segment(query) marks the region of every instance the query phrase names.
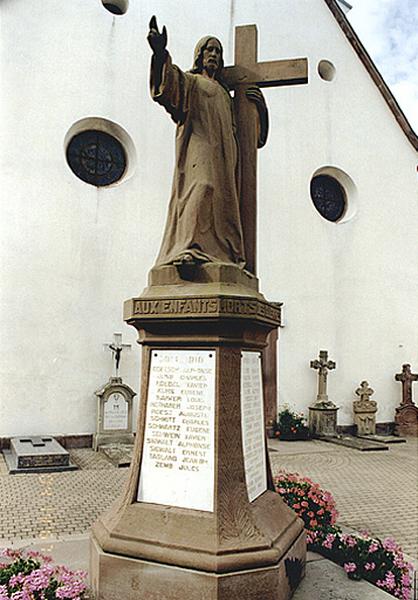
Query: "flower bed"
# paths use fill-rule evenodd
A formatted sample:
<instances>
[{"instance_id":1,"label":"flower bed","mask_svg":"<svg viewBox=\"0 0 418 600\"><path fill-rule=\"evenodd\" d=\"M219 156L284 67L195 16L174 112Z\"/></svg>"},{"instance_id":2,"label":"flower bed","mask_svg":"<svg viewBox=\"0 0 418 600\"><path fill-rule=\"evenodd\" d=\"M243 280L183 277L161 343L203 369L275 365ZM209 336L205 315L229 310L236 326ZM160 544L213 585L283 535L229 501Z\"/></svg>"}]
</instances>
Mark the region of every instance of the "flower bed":
<instances>
[{"instance_id":1,"label":"flower bed","mask_svg":"<svg viewBox=\"0 0 418 600\"><path fill-rule=\"evenodd\" d=\"M287 504L303 519L307 533L308 548L323 555L342 566L349 577L353 579L364 579L383 589L390 594L403 600L411 600L412 565L405 560L402 550L392 538L382 540L372 537L366 532L359 534L344 534L336 524L338 514L336 509L335 500L329 492L323 490L309 479L281 471L275 479L276 490Z\"/></svg>"},{"instance_id":2,"label":"flower bed","mask_svg":"<svg viewBox=\"0 0 418 600\"><path fill-rule=\"evenodd\" d=\"M6 549L0 555L4 559L0 564L0 600L63 600L67 599L78 600L87 600L86 585L85 581L87 574L83 571L72 571L63 566L51 565L52 559L37 552Z\"/></svg>"},{"instance_id":3,"label":"flower bed","mask_svg":"<svg viewBox=\"0 0 418 600\"><path fill-rule=\"evenodd\" d=\"M274 432L273 437L286 441L299 440L305 440L310 438L309 430L306 424L306 419L302 413L298 414L293 412L286 406L279 412L277 421L274 427Z\"/></svg>"}]
</instances>

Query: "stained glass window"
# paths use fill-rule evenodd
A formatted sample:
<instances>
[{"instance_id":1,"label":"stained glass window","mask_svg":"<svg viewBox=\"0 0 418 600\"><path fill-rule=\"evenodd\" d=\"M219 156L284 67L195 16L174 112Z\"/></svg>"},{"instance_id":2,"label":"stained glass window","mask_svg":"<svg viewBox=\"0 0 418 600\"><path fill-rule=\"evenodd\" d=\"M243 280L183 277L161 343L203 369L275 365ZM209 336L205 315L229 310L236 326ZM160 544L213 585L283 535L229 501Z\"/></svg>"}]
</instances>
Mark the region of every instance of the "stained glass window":
<instances>
[{"instance_id":1,"label":"stained glass window","mask_svg":"<svg viewBox=\"0 0 418 600\"><path fill-rule=\"evenodd\" d=\"M97 186L106 186L116 182L123 176L126 168L126 153L121 143L113 136L105 132L98 130L87 130L75 135L71 140L67 148L67 160L70 167L77 177L90 184Z\"/></svg>"},{"instance_id":2,"label":"stained glass window","mask_svg":"<svg viewBox=\"0 0 418 600\"><path fill-rule=\"evenodd\" d=\"M310 191L312 200L317 210L327 220L334 222L338 221L344 214L346 207L346 195L344 190L340 183L334 178L328 175L318 175L313 178L311 182Z\"/></svg>"}]
</instances>

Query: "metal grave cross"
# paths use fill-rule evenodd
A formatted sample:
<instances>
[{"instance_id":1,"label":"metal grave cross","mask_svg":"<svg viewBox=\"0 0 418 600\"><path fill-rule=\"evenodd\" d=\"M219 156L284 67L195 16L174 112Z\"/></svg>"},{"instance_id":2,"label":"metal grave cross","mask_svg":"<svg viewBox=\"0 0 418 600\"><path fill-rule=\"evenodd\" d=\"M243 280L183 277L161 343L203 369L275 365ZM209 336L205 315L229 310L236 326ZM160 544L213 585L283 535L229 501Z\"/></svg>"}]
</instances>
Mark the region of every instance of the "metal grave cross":
<instances>
[{"instance_id":1,"label":"metal grave cross","mask_svg":"<svg viewBox=\"0 0 418 600\"><path fill-rule=\"evenodd\" d=\"M246 269L256 275L256 254L257 204L256 200L257 182L257 110L254 104L247 99L245 95L246 90L249 86L274 87L289 85L304 84L308 82L308 63L307 58L303 58L258 62L258 40L256 24L235 27L235 65L224 68L223 77L228 86L235 91L234 99L238 138L240 149L241 177L241 189L240 193L241 215L246 256Z\"/></svg>"},{"instance_id":2,"label":"metal grave cross","mask_svg":"<svg viewBox=\"0 0 418 600\"><path fill-rule=\"evenodd\" d=\"M328 370L332 370L336 368L336 364L334 361L328 360L328 352L323 350L319 351L319 359L317 359L310 361L310 367L318 370L318 389L317 402L328 402L327 389L327 376Z\"/></svg>"},{"instance_id":3,"label":"metal grave cross","mask_svg":"<svg viewBox=\"0 0 418 600\"><path fill-rule=\"evenodd\" d=\"M370 401L370 397L374 394L374 390L373 389L369 387L369 385L367 381L362 381L359 388L356 389L355 392L360 398L361 403L362 402L366 402Z\"/></svg>"},{"instance_id":4,"label":"metal grave cross","mask_svg":"<svg viewBox=\"0 0 418 600\"><path fill-rule=\"evenodd\" d=\"M414 404L412 398L412 384L414 381L418 381L418 374L411 373L411 368L410 364L404 364L402 367L402 373L396 374L394 380L402 382L402 405L409 404Z\"/></svg>"},{"instance_id":5,"label":"metal grave cross","mask_svg":"<svg viewBox=\"0 0 418 600\"><path fill-rule=\"evenodd\" d=\"M131 350L131 344L122 344L122 333L114 333L114 342L110 344L104 344L104 348L111 350L115 360L115 377L118 377L119 367L121 356L122 351L126 349L127 350Z\"/></svg>"}]
</instances>

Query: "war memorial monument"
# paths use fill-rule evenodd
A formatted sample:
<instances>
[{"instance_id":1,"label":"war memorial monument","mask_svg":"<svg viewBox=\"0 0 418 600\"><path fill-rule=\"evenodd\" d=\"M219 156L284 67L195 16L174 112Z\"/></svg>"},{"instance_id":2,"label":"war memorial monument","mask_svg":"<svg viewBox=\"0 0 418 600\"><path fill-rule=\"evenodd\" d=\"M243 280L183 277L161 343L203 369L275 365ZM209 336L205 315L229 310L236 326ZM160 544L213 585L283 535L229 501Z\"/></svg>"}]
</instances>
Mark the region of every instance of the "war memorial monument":
<instances>
[{"instance_id":1,"label":"war memorial monument","mask_svg":"<svg viewBox=\"0 0 418 600\"><path fill-rule=\"evenodd\" d=\"M192 70L185 73L173 63L167 49L167 34L152 17L148 39L152 49L151 94L177 124L174 178L165 231L157 260L149 275L148 285L140 296L125 302L124 319L138 330L138 340L143 349L139 420L129 479L125 492L109 512L101 516L93 527L91 541L91 576L94 590L100 600L283 600L289 599L304 572L306 545L303 524L274 491L265 440L261 356L268 334L280 324L280 309L262 297L255 272L256 152L267 141L268 112L260 87L307 83L307 59L257 62L256 26L237 27L235 45L235 66L224 68L222 45L218 39L209 35L197 43Z\"/></svg>"}]
</instances>

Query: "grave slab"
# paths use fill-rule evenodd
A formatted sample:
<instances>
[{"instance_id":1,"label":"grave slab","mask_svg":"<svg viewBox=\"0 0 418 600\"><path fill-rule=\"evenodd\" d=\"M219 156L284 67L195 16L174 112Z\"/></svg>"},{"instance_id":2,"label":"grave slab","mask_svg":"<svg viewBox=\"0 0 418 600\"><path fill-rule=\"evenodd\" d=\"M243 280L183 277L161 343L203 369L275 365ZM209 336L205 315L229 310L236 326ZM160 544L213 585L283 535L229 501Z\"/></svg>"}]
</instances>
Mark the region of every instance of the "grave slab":
<instances>
[{"instance_id":1,"label":"grave slab","mask_svg":"<svg viewBox=\"0 0 418 600\"><path fill-rule=\"evenodd\" d=\"M322 441L344 446L362 451L378 451L387 450L390 448L388 446L380 442L376 442L368 440L363 437L356 437L348 435L339 435L335 436L321 436L318 438Z\"/></svg>"},{"instance_id":2,"label":"grave slab","mask_svg":"<svg viewBox=\"0 0 418 600\"><path fill-rule=\"evenodd\" d=\"M47 436L28 436L24 437L12 438L10 442L10 450L3 451L9 474L23 473L65 471L79 469L76 465L70 463L70 456L67 450L56 441L53 437Z\"/></svg>"},{"instance_id":3,"label":"grave slab","mask_svg":"<svg viewBox=\"0 0 418 600\"><path fill-rule=\"evenodd\" d=\"M105 455L108 460L113 464L118 467L125 467L129 466L132 460L133 448L133 444L125 444L111 443L99 446L99 452Z\"/></svg>"}]
</instances>

